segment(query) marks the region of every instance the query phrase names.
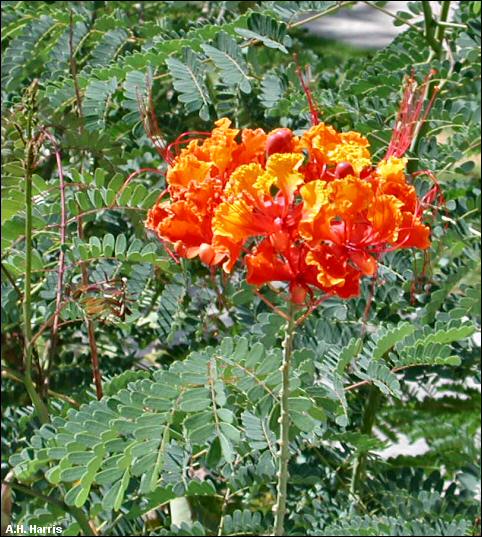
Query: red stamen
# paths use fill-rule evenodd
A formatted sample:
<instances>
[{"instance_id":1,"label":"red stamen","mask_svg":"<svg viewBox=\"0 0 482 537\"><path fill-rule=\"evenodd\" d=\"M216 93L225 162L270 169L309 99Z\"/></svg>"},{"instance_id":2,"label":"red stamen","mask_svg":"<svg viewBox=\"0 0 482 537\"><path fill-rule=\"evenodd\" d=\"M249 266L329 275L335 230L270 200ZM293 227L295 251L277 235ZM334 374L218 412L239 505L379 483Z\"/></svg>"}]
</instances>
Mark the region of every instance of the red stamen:
<instances>
[{"instance_id":1,"label":"red stamen","mask_svg":"<svg viewBox=\"0 0 482 537\"><path fill-rule=\"evenodd\" d=\"M165 173L158 169L154 168L142 168L133 172L129 175L120 189L117 193L110 207L114 207L116 205L117 201L122 194L125 189L129 184L133 178L142 173L148 172L163 175Z\"/></svg>"},{"instance_id":2,"label":"red stamen","mask_svg":"<svg viewBox=\"0 0 482 537\"><path fill-rule=\"evenodd\" d=\"M301 68L298 62L298 57L296 53L294 56L294 60L296 64L296 72L307 99L310 111L312 124L314 126L320 123L317 107L314 101L311 90L309 87L309 76L307 81L305 81Z\"/></svg>"},{"instance_id":3,"label":"red stamen","mask_svg":"<svg viewBox=\"0 0 482 537\"><path fill-rule=\"evenodd\" d=\"M441 186L433 172L429 170L423 170L411 174L415 177L422 175L427 175L434 184L434 185L422 198L419 205L417 206L416 215L417 217L421 217L425 209L430 206L434 207L435 209L432 216L432 222L435 221L439 213L440 208L444 208L444 213L448 218L448 210L446 205L446 201ZM444 226L445 231L448 227L448 222L446 222Z\"/></svg>"},{"instance_id":4,"label":"red stamen","mask_svg":"<svg viewBox=\"0 0 482 537\"><path fill-rule=\"evenodd\" d=\"M180 264L180 260L179 259L170 249L167 245L166 241L160 239L161 242L166 251L170 257L174 260L176 264Z\"/></svg>"},{"instance_id":5,"label":"red stamen","mask_svg":"<svg viewBox=\"0 0 482 537\"><path fill-rule=\"evenodd\" d=\"M195 137L185 140L182 139L192 135L211 136L211 132L199 131L189 131L181 134L172 142L168 145L165 152L168 157L170 161L169 164L172 164L173 159L172 154L172 148L180 145L181 144L189 143L190 141L199 139Z\"/></svg>"},{"instance_id":6,"label":"red stamen","mask_svg":"<svg viewBox=\"0 0 482 537\"><path fill-rule=\"evenodd\" d=\"M137 96L138 106L145 132L153 144L161 158L169 164L171 164L169 156L166 150L164 137L162 136L154 109L151 90L149 90L148 102L147 106L144 99L137 90Z\"/></svg>"},{"instance_id":7,"label":"red stamen","mask_svg":"<svg viewBox=\"0 0 482 537\"><path fill-rule=\"evenodd\" d=\"M430 81L432 76L437 72L433 70L426 76L421 84L416 81L413 68L412 73L407 79L405 85L401 102L391 140L384 159L387 159L393 156L398 157L402 157L410 147L415 137L421 126L426 120L439 91L438 87L434 88L433 93L428 103L424 108Z\"/></svg>"}]
</instances>

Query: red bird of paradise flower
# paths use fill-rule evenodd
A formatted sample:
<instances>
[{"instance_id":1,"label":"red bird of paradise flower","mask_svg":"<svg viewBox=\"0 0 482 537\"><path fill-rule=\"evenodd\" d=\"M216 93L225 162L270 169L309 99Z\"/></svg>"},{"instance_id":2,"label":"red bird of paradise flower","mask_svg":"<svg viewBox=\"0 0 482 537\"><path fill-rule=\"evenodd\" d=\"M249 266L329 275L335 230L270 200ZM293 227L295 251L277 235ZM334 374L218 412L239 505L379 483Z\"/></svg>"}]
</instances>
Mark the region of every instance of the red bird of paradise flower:
<instances>
[{"instance_id":1,"label":"red bird of paradise flower","mask_svg":"<svg viewBox=\"0 0 482 537\"><path fill-rule=\"evenodd\" d=\"M198 133L205 138L186 133L162 151L168 163L166 176L167 188L163 196L149 212L146 225L179 256L187 258L199 257L202 262L230 273L240 260L247 267L247 282L257 287L276 281L287 282L292 303L314 303L315 290L344 298L358 296L362 277L376 275L380 256L386 252L404 248L428 249L430 245L430 229L423 221L424 209L440 195L438 184L422 198L418 199L414 186L407 181L405 153L433 103L433 98L425 106L427 89L432 73L419 85L412 74L408 79L391 141L385 156L378 164L372 161L368 140L358 132L339 132L333 127L319 121L310 90L299 72L309 102L313 126L298 136L286 127L270 131L232 128L229 118L219 119L210 133ZM172 155L172 148L179 148L186 136L190 138L176 155Z\"/></svg>"}]
</instances>

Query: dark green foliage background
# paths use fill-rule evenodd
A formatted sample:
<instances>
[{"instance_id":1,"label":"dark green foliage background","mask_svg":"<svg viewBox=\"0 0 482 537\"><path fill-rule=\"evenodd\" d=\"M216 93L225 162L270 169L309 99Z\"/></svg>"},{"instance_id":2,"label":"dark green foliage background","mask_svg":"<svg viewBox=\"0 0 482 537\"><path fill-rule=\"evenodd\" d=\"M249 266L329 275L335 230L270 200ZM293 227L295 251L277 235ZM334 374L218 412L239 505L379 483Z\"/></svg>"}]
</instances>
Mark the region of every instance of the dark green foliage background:
<instances>
[{"instance_id":1,"label":"dark green foliage background","mask_svg":"<svg viewBox=\"0 0 482 537\"><path fill-rule=\"evenodd\" d=\"M292 379L292 434L287 531L294 535L480 535L480 334L480 207L480 3L468 1L454 5L443 51L435 53L423 35L422 2L413 2L394 22L408 27L385 49L371 53L306 35L296 21L337 9L350 9L355 2L6 2L2 2L2 160L2 360L3 374L2 477L12 481L13 508L1 503L13 524L61 525L65 535L80 534L79 511L104 535L268 535L273 522L280 355L283 322L255 296L239 272L226 281L195 261L175 265L143 225L146 213L164 187L163 176L148 173L133 180L109 209L128 174L142 167L165 167L140 124L138 96L147 94L147 73L153 81L152 96L162 133L169 142L187 130L211 130L214 119L228 115L238 127L305 129L310 123L306 98L296 77L292 54L298 53L300 65L310 65L313 93L325 121L342 130L355 129L369 137L374 158L381 158L389 140L405 76L413 65L421 78L433 67L442 90L417 145L409 155L413 169L432 169L442 186L447 203L434 222L430 269L412 297L412 284L422 273L423 257L420 252L398 252L385 256L367 323L367 335L362 338L362 321L371 282L358 300L327 300L298 331ZM94 319L105 397L97 403L91 382L90 351L82 302L71 299L62 310L58 345L48 372L50 423L40 428L23 385L21 294L25 269L23 136L26 128L26 93L34 78L39 80L34 129L47 128L59 142L65 174L68 218L64 296L81 285L81 261L88 264L90 282L126 278L129 312L123 320L108 311ZM52 144L46 142L34 175L33 333L54 313L59 253L60 191ZM426 446L421 454L381 458L376 452L401 440ZM51 335L48 328L35 342L36 372L46 368ZM367 400L377 390L382 394L375 413L377 436L363 426ZM364 461L362 478L356 490L352 490L352 469L356 459ZM431 186L429 181L420 176L415 183L421 193ZM85 238L77 238L77 217L83 218ZM84 405L79 413L60 393ZM188 507L192 516L179 518L179 506ZM386 2L371 2L375 10Z\"/></svg>"}]
</instances>

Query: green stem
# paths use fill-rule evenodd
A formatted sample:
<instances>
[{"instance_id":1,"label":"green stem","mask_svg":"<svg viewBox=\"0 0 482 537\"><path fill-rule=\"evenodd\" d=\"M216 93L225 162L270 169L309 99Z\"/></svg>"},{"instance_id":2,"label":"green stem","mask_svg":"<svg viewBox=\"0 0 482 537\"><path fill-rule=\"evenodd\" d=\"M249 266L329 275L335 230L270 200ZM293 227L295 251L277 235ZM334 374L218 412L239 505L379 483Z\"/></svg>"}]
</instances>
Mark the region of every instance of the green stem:
<instances>
[{"instance_id":1,"label":"green stem","mask_svg":"<svg viewBox=\"0 0 482 537\"><path fill-rule=\"evenodd\" d=\"M442 3L440 16L438 22L436 34L436 39L439 45L440 49L439 54L443 51L443 42L445 34L445 26L443 25L447 20L450 8L450 1L443 1Z\"/></svg>"},{"instance_id":2,"label":"green stem","mask_svg":"<svg viewBox=\"0 0 482 537\"><path fill-rule=\"evenodd\" d=\"M441 47L440 47L439 43L435 38L435 31L436 25L430 4L431 3L427 1L422 1L422 6L424 15L425 33L425 38L435 54L439 55Z\"/></svg>"},{"instance_id":3,"label":"green stem","mask_svg":"<svg viewBox=\"0 0 482 537\"><path fill-rule=\"evenodd\" d=\"M42 494L30 488L14 482L9 482L8 486L25 494L42 499L44 501L58 507L71 514L77 521L81 529L83 534L87 536L94 535L94 532L85 513L81 509L68 506L63 502L51 496Z\"/></svg>"},{"instance_id":4,"label":"green stem","mask_svg":"<svg viewBox=\"0 0 482 537\"><path fill-rule=\"evenodd\" d=\"M25 150L25 159L24 163L25 175L25 209L26 213L25 226L25 255L26 260L23 299L24 343L24 382L26 390L31 400L37 414L42 424L50 422L47 407L36 390L32 378L32 359L33 355L32 348L31 305L32 273L32 178L34 162L34 142L32 135L33 103L32 102L28 117L27 128L27 142Z\"/></svg>"},{"instance_id":5,"label":"green stem","mask_svg":"<svg viewBox=\"0 0 482 537\"><path fill-rule=\"evenodd\" d=\"M77 408L81 407L79 403L70 397L64 394L56 392L52 390L48 389L47 394L52 397L62 400ZM1 374L2 378L7 378L15 382L25 384L25 382L21 375L6 368L3 368ZM35 389L35 383L34 386Z\"/></svg>"},{"instance_id":6,"label":"green stem","mask_svg":"<svg viewBox=\"0 0 482 537\"><path fill-rule=\"evenodd\" d=\"M379 408L382 397L382 394L378 388L372 385L369 389L370 389L368 400L363 414L360 432L366 435L371 435L377 412ZM361 454L355 458L352 471L352 476L350 489L350 493L355 497L357 497L357 493L363 472L366 459L366 454Z\"/></svg>"},{"instance_id":7,"label":"green stem","mask_svg":"<svg viewBox=\"0 0 482 537\"><path fill-rule=\"evenodd\" d=\"M82 509L75 507L70 507L66 506L69 513L75 518L81 529L82 533L86 536L90 536L98 534L94 530L90 523L88 518L85 514Z\"/></svg>"},{"instance_id":8,"label":"green stem","mask_svg":"<svg viewBox=\"0 0 482 537\"><path fill-rule=\"evenodd\" d=\"M391 12L387 10L382 7L375 4L371 1L363 1L363 3L370 7L379 11L391 17L400 23L408 26L419 33L423 31L417 26L404 19L396 14Z\"/></svg>"},{"instance_id":9,"label":"green stem","mask_svg":"<svg viewBox=\"0 0 482 537\"><path fill-rule=\"evenodd\" d=\"M283 359L281 368L282 376L282 386L280 403L281 409L280 421L279 460L277 491L277 499L275 509L275 518L274 531L273 535L278 536L285 535L284 528L284 522L286 511L287 490L288 476L288 464L290 456L289 447L289 430L290 426L289 409L289 382L290 366L293 347L293 342L296 326L294 315L294 305L290 303L288 309L288 318L285 331L285 338L283 344Z\"/></svg>"}]
</instances>

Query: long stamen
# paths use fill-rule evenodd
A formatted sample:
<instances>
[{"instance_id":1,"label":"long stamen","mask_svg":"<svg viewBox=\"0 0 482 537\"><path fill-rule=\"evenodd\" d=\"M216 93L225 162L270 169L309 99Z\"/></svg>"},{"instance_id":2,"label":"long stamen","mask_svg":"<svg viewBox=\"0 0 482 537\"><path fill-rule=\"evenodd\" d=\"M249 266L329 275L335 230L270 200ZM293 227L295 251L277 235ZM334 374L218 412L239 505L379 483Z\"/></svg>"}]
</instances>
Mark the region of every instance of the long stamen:
<instances>
[{"instance_id":1,"label":"long stamen","mask_svg":"<svg viewBox=\"0 0 482 537\"><path fill-rule=\"evenodd\" d=\"M425 174L435 185L421 198L420 202L417 206L416 216L420 218L423 216L423 212L427 207L434 206L435 210L432 216L432 221L435 221L441 208L443 208L446 216L448 216L448 211L445 198L441 186L433 172L429 170L424 170L413 173L413 177L417 177ZM449 223L445 222L444 228L447 229Z\"/></svg>"},{"instance_id":2,"label":"long stamen","mask_svg":"<svg viewBox=\"0 0 482 537\"><path fill-rule=\"evenodd\" d=\"M199 138L195 137L185 140L182 139L192 135L197 136L195 135L208 136L208 138L211 134L210 132L200 131L189 131L183 133L167 146L166 151L172 161L172 148L177 147L182 144L186 144L194 140Z\"/></svg>"},{"instance_id":3,"label":"long stamen","mask_svg":"<svg viewBox=\"0 0 482 537\"><path fill-rule=\"evenodd\" d=\"M129 175L120 189L117 193L110 207L114 207L127 186L128 186L132 179L139 175L143 173L152 173L162 175L165 173L155 168L142 168L133 172Z\"/></svg>"},{"instance_id":4,"label":"long stamen","mask_svg":"<svg viewBox=\"0 0 482 537\"><path fill-rule=\"evenodd\" d=\"M161 133L157 120L153 104L151 91L149 90L148 102L147 106L144 98L137 89L136 93L139 111L145 132L153 144L158 153L166 163L171 164L172 159L170 157L167 151L165 141Z\"/></svg>"},{"instance_id":5,"label":"long stamen","mask_svg":"<svg viewBox=\"0 0 482 537\"><path fill-rule=\"evenodd\" d=\"M296 65L296 72L307 99L310 111L311 119L313 126L318 125L320 122L317 107L313 98L311 90L309 86L309 79L307 82L304 77L300 66L298 62L298 57L295 53L294 58Z\"/></svg>"},{"instance_id":6,"label":"long stamen","mask_svg":"<svg viewBox=\"0 0 482 537\"><path fill-rule=\"evenodd\" d=\"M403 94L391 140L384 159L392 157L402 157L410 147L417 133L427 118L439 91L438 87L434 88L433 93L428 103L424 108L430 81L435 72L434 69L426 76L421 84L416 81L413 68L411 75L407 78L404 89Z\"/></svg>"}]
</instances>

